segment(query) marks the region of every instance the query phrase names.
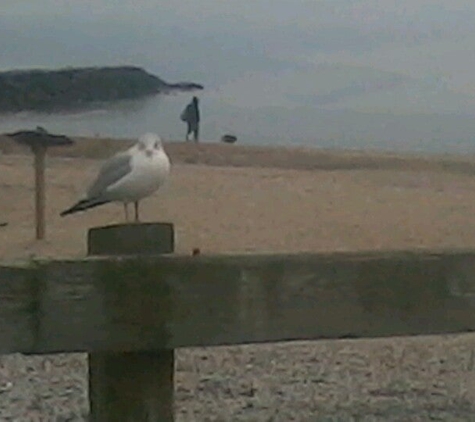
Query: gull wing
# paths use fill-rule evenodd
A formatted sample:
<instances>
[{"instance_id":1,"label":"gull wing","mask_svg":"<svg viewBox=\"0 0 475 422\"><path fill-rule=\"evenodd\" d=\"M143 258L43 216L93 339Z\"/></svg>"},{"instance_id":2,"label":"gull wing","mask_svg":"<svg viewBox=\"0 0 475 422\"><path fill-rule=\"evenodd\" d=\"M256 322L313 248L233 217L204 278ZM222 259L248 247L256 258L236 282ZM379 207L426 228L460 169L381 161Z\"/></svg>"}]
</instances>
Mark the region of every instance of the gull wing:
<instances>
[{"instance_id":1,"label":"gull wing","mask_svg":"<svg viewBox=\"0 0 475 422\"><path fill-rule=\"evenodd\" d=\"M96 179L88 190L87 195L88 198L95 198L99 197L111 186L130 173L132 169L131 163L132 155L127 151L115 155L106 161L102 166Z\"/></svg>"}]
</instances>

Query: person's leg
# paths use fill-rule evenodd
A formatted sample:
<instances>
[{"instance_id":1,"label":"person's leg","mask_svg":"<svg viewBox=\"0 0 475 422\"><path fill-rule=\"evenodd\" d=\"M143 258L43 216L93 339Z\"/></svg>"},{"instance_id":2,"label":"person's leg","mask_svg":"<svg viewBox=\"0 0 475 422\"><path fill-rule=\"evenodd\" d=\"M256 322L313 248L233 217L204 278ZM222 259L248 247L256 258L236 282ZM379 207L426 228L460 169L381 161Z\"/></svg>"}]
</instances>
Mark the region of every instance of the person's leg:
<instances>
[{"instance_id":1,"label":"person's leg","mask_svg":"<svg viewBox=\"0 0 475 422\"><path fill-rule=\"evenodd\" d=\"M194 130L194 139L197 144L199 141L199 124L197 123Z\"/></svg>"},{"instance_id":2,"label":"person's leg","mask_svg":"<svg viewBox=\"0 0 475 422\"><path fill-rule=\"evenodd\" d=\"M192 127L190 123L191 122L187 122L187 128L186 141L189 141L189 136L192 132Z\"/></svg>"}]
</instances>

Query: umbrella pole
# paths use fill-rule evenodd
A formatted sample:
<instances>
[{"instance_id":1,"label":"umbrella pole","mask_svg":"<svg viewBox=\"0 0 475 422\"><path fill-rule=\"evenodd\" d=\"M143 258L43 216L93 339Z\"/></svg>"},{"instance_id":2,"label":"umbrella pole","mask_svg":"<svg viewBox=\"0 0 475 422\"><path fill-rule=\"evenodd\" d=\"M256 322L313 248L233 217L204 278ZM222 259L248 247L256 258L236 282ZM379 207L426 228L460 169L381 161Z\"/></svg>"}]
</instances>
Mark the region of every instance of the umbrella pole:
<instances>
[{"instance_id":1,"label":"umbrella pole","mask_svg":"<svg viewBox=\"0 0 475 422\"><path fill-rule=\"evenodd\" d=\"M44 239L45 235L45 162L46 148L42 146L37 146L33 149L34 157L35 179L35 207L36 239Z\"/></svg>"}]
</instances>

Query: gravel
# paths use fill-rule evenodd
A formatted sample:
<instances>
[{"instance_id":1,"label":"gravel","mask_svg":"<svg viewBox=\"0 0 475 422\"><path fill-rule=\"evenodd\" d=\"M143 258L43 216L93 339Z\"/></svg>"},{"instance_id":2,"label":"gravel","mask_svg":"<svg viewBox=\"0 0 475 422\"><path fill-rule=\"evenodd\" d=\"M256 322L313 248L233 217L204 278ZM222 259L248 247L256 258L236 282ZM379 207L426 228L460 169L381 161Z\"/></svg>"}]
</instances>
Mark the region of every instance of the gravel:
<instances>
[{"instance_id":1,"label":"gravel","mask_svg":"<svg viewBox=\"0 0 475 422\"><path fill-rule=\"evenodd\" d=\"M475 413L474 335L459 335L369 340L302 342L179 350L176 354L176 421L424 421L435 420L470 421ZM88 410L87 391L87 363L85 354L27 356L17 354L0 357L0 421L41 421L87 421Z\"/></svg>"}]
</instances>

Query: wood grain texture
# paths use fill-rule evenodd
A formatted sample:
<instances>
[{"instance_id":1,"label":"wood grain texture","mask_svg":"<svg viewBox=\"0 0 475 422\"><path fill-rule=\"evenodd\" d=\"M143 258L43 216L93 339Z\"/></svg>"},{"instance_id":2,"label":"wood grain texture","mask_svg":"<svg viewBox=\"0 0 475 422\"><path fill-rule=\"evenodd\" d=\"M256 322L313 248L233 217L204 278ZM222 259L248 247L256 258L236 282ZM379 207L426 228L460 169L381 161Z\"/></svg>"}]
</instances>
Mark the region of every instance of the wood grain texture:
<instances>
[{"instance_id":1,"label":"wood grain texture","mask_svg":"<svg viewBox=\"0 0 475 422\"><path fill-rule=\"evenodd\" d=\"M172 223L129 223L127 224L118 224L93 228L88 231L88 251L89 255L131 255L162 254L173 253L175 242L174 228Z\"/></svg>"},{"instance_id":2,"label":"wood grain texture","mask_svg":"<svg viewBox=\"0 0 475 422\"><path fill-rule=\"evenodd\" d=\"M475 330L475 251L433 252L415 251L345 254L177 256L121 257L88 258L81 260L43 262L30 269L0 268L0 352L113 351L132 351L193 346L235 344L302 339L327 339L465 332Z\"/></svg>"},{"instance_id":3,"label":"wood grain texture","mask_svg":"<svg viewBox=\"0 0 475 422\"><path fill-rule=\"evenodd\" d=\"M154 348L146 351L136 350L123 352L119 350L93 351L88 354L89 374L89 397L91 413L90 418L92 422L170 422L174 420L174 350ZM174 251L174 226L169 223L135 223L93 228L88 231L88 255L138 255L170 253ZM131 306L131 314L125 316L124 322L131 323L141 321L140 317L143 298L134 294L134 288L129 292L128 287L122 284L119 296L128 297L126 306ZM123 276L118 274L117 281ZM115 273L110 272L114 280Z\"/></svg>"},{"instance_id":4,"label":"wood grain texture","mask_svg":"<svg viewBox=\"0 0 475 422\"><path fill-rule=\"evenodd\" d=\"M33 148L34 156L35 182L35 217L36 239L40 240L45 238L45 233L45 167L46 147L45 147L39 145Z\"/></svg>"},{"instance_id":5,"label":"wood grain texture","mask_svg":"<svg viewBox=\"0 0 475 422\"><path fill-rule=\"evenodd\" d=\"M112 353L97 352L89 355L89 393L91 414L90 418L91 422L113 422L117 421L130 422L166 422L174 420L174 357L172 349L163 351Z\"/></svg>"}]
</instances>

